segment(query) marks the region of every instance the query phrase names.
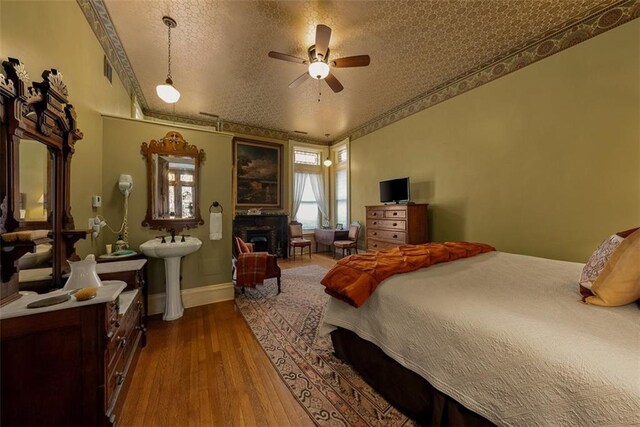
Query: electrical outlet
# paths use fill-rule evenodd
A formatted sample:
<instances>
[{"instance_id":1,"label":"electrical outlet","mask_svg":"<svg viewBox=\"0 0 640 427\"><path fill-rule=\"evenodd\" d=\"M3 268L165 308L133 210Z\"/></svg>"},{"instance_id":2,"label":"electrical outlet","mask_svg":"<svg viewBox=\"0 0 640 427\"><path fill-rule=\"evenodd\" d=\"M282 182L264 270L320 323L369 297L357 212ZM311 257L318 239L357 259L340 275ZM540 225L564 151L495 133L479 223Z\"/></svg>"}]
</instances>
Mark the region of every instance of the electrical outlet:
<instances>
[{"instance_id":1,"label":"electrical outlet","mask_svg":"<svg viewBox=\"0 0 640 427\"><path fill-rule=\"evenodd\" d=\"M94 218L89 218L88 221L88 228L91 229L93 228L94 222Z\"/></svg>"}]
</instances>

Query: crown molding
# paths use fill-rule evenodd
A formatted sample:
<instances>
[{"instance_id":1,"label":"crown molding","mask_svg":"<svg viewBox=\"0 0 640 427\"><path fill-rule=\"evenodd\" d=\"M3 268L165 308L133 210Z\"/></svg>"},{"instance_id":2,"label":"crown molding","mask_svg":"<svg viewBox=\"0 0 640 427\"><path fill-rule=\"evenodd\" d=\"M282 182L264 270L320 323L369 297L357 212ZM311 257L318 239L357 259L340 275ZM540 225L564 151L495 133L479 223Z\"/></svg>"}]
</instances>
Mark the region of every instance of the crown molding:
<instances>
[{"instance_id":1,"label":"crown molding","mask_svg":"<svg viewBox=\"0 0 640 427\"><path fill-rule=\"evenodd\" d=\"M327 146L348 137L352 141L409 116L497 79L621 25L640 17L640 2L636 0L620 0L606 7L597 7L565 23L530 40L521 46L512 49L499 56L421 94L363 124L343 133L329 141L302 138L297 134L281 130L258 127L247 124L224 121L222 126L224 131L273 139L286 140L292 139L317 145ZM216 122L204 120L198 117L162 113L150 110L148 104L111 20L103 0L77 0L88 22L119 77L128 92L137 99L145 115L153 118L199 126L216 127Z\"/></svg>"},{"instance_id":2,"label":"crown molding","mask_svg":"<svg viewBox=\"0 0 640 427\"><path fill-rule=\"evenodd\" d=\"M76 0L102 48L120 80L129 94L136 97L140 105L143 109L147 108L147 102L141 87L136 77L130 62L109 15L103 0Z\"/></svg>"},{"instance_id":3,"label":"crown molding","mask_svg":"<svg viewBox=\"0 0 640 427\"><path fill-rule=\"evenodd\" d=\"M330 142L303 137L296 133L258 127L246 124L221 120L221 128L219 131L228 133L248 135L271 139L286 141L293 139L297 141L309 143L315 145L328 146ZM186 115L169 114L151 110L142 111L145 116L160 120L181 123L196 126L212 127L217 129L217 121L204 119L197 117Z\"/></svg>"},{"instance_id":4,"label":"crown molding","mask_svg":"<svg viewBox=\"0 0 640 427\"><path fill-rule=\"evenodd\" d=\"M358 127L340 135L338 139L348 137L352 141L409 116L497 79L580 43L632 20L640 17L640 3L636 0L622 0L603 9L592 10L529 41L525 45L513 49L488 62L442 84L402 104Z\"/></svg>"}]
</instances>

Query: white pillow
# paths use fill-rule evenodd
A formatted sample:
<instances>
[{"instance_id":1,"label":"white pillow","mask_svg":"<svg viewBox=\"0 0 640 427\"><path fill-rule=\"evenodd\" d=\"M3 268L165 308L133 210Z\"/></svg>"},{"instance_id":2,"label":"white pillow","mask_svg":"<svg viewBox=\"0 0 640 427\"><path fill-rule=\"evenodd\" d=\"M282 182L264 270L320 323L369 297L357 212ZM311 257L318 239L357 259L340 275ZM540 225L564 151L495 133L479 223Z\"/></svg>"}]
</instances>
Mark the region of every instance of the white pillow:
<instances>
[{"instance_id":1,"label":"white pillow","mask_svg":"<svg viewBox=\"0 0 640 427\"><path fill-rule=\"evenodd\" d=\"M588 289L591 289L593 284L604 268L609 258L624 239L624 238L614 234L601 243L591 256L583 269L580 280L580 285Z\"/></svg>"}]
</instances>

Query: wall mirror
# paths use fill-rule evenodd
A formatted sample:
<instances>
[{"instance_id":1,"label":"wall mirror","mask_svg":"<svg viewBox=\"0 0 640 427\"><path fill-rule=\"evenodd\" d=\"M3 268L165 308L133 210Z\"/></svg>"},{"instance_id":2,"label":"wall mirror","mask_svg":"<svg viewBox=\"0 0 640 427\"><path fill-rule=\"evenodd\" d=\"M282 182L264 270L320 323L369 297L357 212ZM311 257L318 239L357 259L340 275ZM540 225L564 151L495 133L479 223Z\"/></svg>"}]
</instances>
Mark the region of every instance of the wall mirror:
<instances>
[{"instance_id":1,"label":"wall mirror","mask_svg":"<svg viewBox=\"0 0 640 427\"><path fill-rule=\"evenodd\" d=\"M147 161L148 197L148 204L146 216L141 225L155 229L160 229L180 231L186 228L192 228L203 224L199 207L199 170L205 156L204 151L186 142L180 133L171 130L163 139L142 143L141 152Z\"/></svg>"}]
</instances>

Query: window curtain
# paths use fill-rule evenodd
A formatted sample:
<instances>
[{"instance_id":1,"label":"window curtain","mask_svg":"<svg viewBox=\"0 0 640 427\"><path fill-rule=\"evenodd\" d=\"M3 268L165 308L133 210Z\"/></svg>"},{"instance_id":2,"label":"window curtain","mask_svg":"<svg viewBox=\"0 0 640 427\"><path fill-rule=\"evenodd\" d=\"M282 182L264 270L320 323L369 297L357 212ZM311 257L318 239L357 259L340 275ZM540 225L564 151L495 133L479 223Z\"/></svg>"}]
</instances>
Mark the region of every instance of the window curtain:
<instances>
[{"instance_id":1,"label":"window curtain","mask_svg":"<svg viewBox=\"0 0 640 427\"><path fill-rule=\"evenodd\" d=\"M302 200L304 187L305 182L308 174L304 173L299 173L297 172L294 174L293 193L291 211L292 219L296 220L296 216Z\"/></svg>"},{"instance_id":2,"label":"window curtain","mask_svg":"<svg viewBox=\"0 0 640 427\"><path fill-rule=\"evenodd\" d=\"M329 212L327 200L324 190L323 178L322 174L309 174L309 176L312 187L313 192L320 211L324 220L329 218Z\"/></svg>"}]
</instances>

